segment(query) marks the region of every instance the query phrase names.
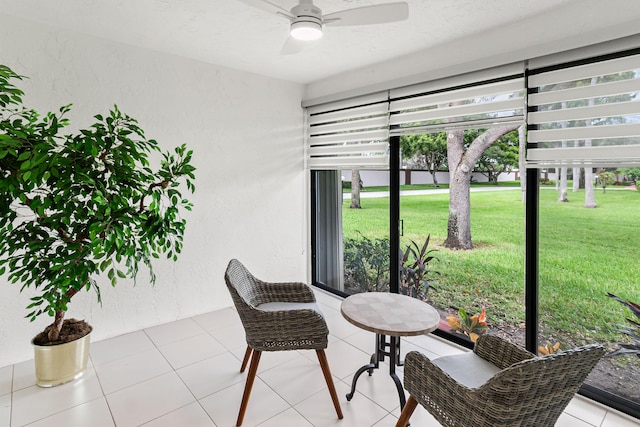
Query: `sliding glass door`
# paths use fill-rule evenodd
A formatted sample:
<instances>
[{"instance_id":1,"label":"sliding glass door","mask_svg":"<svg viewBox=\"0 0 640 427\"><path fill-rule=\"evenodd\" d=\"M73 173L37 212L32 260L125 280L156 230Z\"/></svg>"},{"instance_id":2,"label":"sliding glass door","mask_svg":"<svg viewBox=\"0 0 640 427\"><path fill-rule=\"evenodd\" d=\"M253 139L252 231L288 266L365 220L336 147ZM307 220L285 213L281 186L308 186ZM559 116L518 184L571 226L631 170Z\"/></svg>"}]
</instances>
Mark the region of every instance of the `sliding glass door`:
<instances>
[{"instance_id":1,"label":"sliding glass door","mask_svg":"<svg viewBox=\"0 0 640 427\"><path fill-rule=\"evenodd\" d=\"M376 291L389 292L390 274L389 203L389 170L355 169L313 171L312 176L314 187L313 210L315 214L313 263L315 282L326 288L342 294Z\"/></svg>"}]
</instances>

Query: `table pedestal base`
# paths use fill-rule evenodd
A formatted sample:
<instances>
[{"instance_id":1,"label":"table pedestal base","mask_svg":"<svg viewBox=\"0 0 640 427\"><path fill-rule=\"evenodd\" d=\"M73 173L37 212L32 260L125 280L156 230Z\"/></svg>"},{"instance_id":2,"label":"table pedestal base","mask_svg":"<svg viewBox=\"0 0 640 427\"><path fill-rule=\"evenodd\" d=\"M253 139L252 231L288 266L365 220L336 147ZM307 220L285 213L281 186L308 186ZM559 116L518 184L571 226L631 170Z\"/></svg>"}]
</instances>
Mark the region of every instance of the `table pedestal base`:
<instances>
[{"instance_id":1,"label":"table pedestal base","mask_svg":"<svg viewBox=\"0 0 640 427\"><path fill-rule=\"evenodd\" d=\"M371 356L370 363L359 368L352 381L351 391L345 396L349 402L353 397L355 392L357 382L359 378L364 372L368 372L370 377L374 370L379 368L379 362L383 362L388 355L389 359L389 373L395 384L398 392L401 410L405 407L406 400L403 386L395 371L395 366L402 366L403 364L400 360L400 336L389 336L376 334L376 348L375 353Z\"/></svg>"}]
</instances>

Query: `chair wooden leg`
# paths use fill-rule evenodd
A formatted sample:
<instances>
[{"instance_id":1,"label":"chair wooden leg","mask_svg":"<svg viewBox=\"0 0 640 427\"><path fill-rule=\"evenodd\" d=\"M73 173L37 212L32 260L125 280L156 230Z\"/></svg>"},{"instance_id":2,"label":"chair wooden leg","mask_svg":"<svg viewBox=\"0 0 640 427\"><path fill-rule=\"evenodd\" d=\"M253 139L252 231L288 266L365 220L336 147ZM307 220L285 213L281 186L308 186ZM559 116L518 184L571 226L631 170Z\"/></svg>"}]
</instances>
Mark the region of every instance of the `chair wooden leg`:
<instances>
[{"instance_id":1,"label":"chair wooden leg","mask_svg":"<svg viewBox=\"0 0 640 427\"><path fill-rule=\"evenodd\" d=\"M410 395L403 409L397 422L395 427L407 427L410 418L417 406L418 402L414 397Z\"/></svg>"},{"instance_id":2,"label":"chair wooden leg","mask_svg":"<svg viewBox=\"0 0 640 427\"><path fill-rule=\"evenodd\" d=\"M243 360L240 371L242 373L244 372L251 356L252 352L252 348L248 346L247 346Z\"/></svg>"},{"instance_id":3,"label":"chair wooden leg","mask_svg":"<svg viewBox=\"0 0 640 427\"><path fill-rule=\"evenodd\" d=\"M323 349L319 349L321 350L316 350L317 355L331 396L333 404L337 414L338 419L343 419L343 416L332 377L326 356L326 355Z\"/></svg>"},{"instance_id":4,"label":"chair wooden leg","mask_svg":"<svg viewBox=\"0 0 640 427\"><path fill-rule=\"evenodd\" d=\"M254 349L251 361L242 399L241 405L238 416L236 426L238 427L242 424L246 411L253 384L256 376L257 371L260 358L262 352Z\"/></svg>"}]
</instances>

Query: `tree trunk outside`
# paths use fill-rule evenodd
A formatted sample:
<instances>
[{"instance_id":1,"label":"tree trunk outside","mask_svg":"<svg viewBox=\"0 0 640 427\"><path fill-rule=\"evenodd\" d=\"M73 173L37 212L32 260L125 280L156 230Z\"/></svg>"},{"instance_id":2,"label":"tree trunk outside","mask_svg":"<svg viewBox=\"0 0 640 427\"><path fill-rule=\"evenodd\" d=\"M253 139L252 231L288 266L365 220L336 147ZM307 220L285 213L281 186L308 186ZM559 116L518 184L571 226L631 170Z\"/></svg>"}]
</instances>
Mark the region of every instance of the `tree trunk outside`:
<instances>
[{"instance_id":1,"label":"tree trunk outside","mask_svg":"<svg viewBox=\"0 0 640 427\"><path fill-rule=\"evenodd\" d=\"M526 153L525 126L523 125L518 128L519 144L519 171L521 187L522 198L522 202L526 202L526 167L525 163Z\"/></svg>"},{"instance_id":2,"label":"tree trunk outside","mask_svg":"<svg viewBox=\"0 0 640 427\"><path fill-rule=\"evenodd\" d=\"M360 196L361 184L360 172L356 169L352 169L351 174L351 199L350 208L359 209L361 208Z\"/></svg>"},{"instance_id":3,"label":"tree trunk outside","mask_svg":"<svg viewBox=\"0 0 640 427\"><path fill-rule=\"evenodd\" d=\"M573 179L572 188L572 192L578 192L580 187L581 168L577 167L573 167L575 168L572 168Z\"/></svg>"},{"instance_id":4,"label":"tree trunk outside","mask_svg":"<svg viewBox=\"0 0 640 427\"><path fill-rule=\"evenodd\" d=\"M565 168L560 168L559 185L559 193L558 202L568 202L567 185L567 174L568 170L565 166ZM562 139L561 145L562 149L567 147L567 141ZM567 103L562 101L562 106L563 112L567 107ZM567 128L567 123L562 121L561 125L562 129Z\"/></svg>"},{"instance_id":5,"label":"tree trunk outside","mask_svg":"<svg viewBox=\"0 0 640 427\"><path fill-rule=\"evenodd\" d=\"M573 167L572 170L573 181L572 184L572 192L578 192L580 188L580 184L581 168L577 167ZM579 141L577 140L575 141L574 142L574 147L579 147L580 145Z\"/></svg>"},{"instance_id":6,"label":"tree trunk outside","mask_svg":"<svg viewBox=\"0 0 640 427\"><path fill-rule=\"evenodd\" d=\"M449 201L449 213L447 237L443 246L452 249L473 249L470 226L470 185L473 168L480 158L483 152L500 137L510 131L517 129L519 125L506 125L489 129L477 137L465 151L464 142L464 130L452 130L447 132L447 153L450 178Z\"/></svg>"},{"instance_id":7,"label":"tree trunk outside","mask_svg":"<svg viewBox=\"0 0 640 427\"><path fill-rule=\"evenodd\" d=\"M498 181L499 173L496 173L490 172L490 182L494 185L498 185Z\"/></svg>"},{"instance_id":8,"label":"tree trunk outside","mask_svg":"<svg viewBox=\"0 0 640 427\"><path fill-rule=\"evenodd\" d=\"M584 208L596 208L597 204L595 196L595 186L593 168L587 167L585 170L585 195ZM585 147L589 147L592 146L592 140L588 138L585 142Z\"/></svg>"},{"instance_id":9,"label":"tree trunk outside","mask_svg":"<svg viewBox=\"0 0 640 427\"><path fill-rule=\"evenodd\" d=\"M430 173L431 174L434 187L438 188L439 184L437 178L437 171L436 162L430 162L427 154L425 154L425 162Z\"/></svg>"},{"instance_id":10,"label":"tree trunk outside","mask_svg":"<svg viewBox=\"0 0 640 427\"><path fill-rule=\"evenodd\" d=\"M585 168L585 197L584 208L593 208L597 207L595 196L595 190L593 168Z\"/></svg>"},{"instance_id":11,"label":"tree trunk outside","mask_svg":"<svg viewBox=\"0 0 640 427\"><path fill-rule=\"evenodd\" d=\"M471 172L470 168L462 167L458 167L452 175L451 173L448 227L448 236L444 243L444 246L451 249L461 249L468 250L473 248L471 235L470 218L470 193L469 189Z\"/></svg>"},{"instance_id":12,"label":"tree trunk outside","mask_svg":"<svg viewBox=\"0 0 640 427\"><path fill-rule=\"evenodd\" d=\"M569 201L568 197L567 186L567 169L569 168L560 168L560 182L558 202L567 202Z\"/></svg>"},{"instance_id":13,"label":"tree trunk outside","mask_svg":"<svg viewBox=\"0 0 640 427\"><path fill-rule=\"evenodd\" d=\"M443 246L452 249L472 249L472 243L470 225L470 180L473 164L470 166L464 163L464 130L453 130L448 133L447 138L447 148L450 179L449 188L449 203L448 234Z\"/></svg>"}]
</instances>

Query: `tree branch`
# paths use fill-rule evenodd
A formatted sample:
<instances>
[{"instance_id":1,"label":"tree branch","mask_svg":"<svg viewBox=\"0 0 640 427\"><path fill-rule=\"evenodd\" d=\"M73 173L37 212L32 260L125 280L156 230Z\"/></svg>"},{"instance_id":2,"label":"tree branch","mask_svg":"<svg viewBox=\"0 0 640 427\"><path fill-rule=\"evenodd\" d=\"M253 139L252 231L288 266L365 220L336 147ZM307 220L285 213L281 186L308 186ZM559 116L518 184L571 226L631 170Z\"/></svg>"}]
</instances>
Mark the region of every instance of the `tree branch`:
<instances>
[{"instance_id":1,"label":"tree branch","mask_svg":"<svg viewBox=\"0 0 640 427\"><path fill-rule=\"evenodd\" d=\"M160 182L150 184L148 189L147 194L151 194L154 188L161 187L164 189L168 188L169 182L165 180ZM140 199L140 203L138 213L140 213L144 212L145 207L144 202L145 195Z\"/></svg>"}]
</instances>

